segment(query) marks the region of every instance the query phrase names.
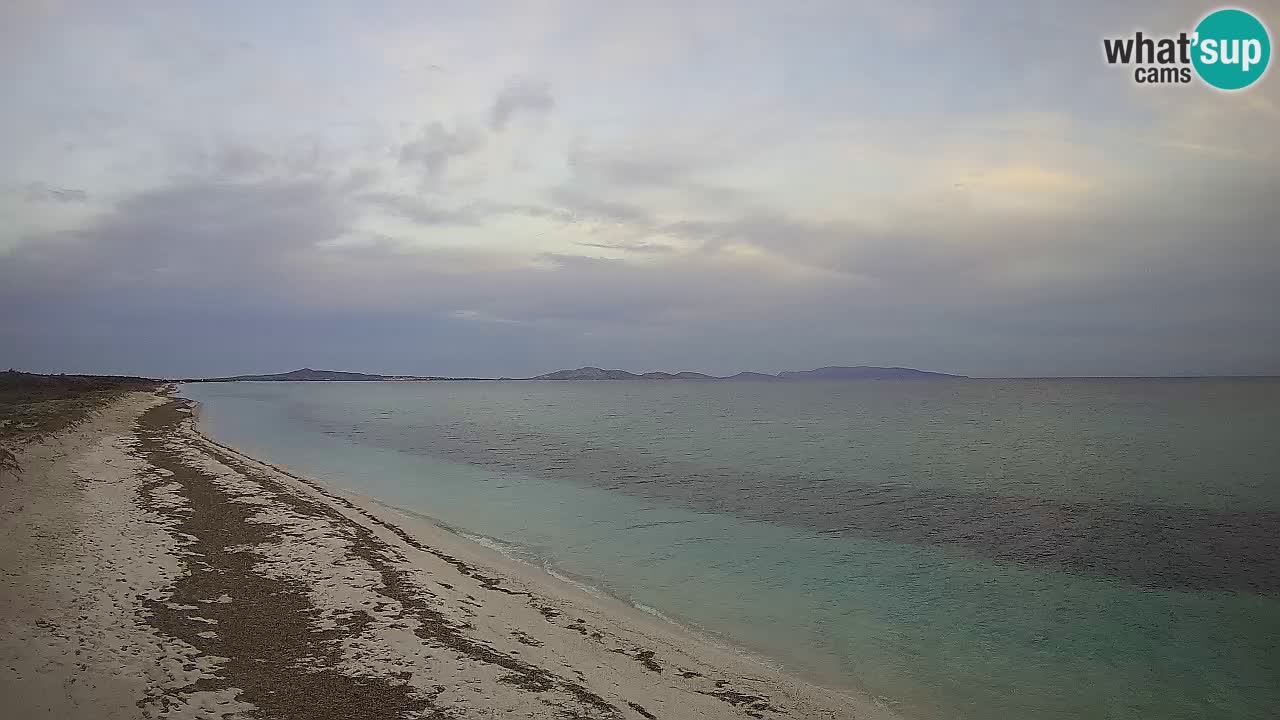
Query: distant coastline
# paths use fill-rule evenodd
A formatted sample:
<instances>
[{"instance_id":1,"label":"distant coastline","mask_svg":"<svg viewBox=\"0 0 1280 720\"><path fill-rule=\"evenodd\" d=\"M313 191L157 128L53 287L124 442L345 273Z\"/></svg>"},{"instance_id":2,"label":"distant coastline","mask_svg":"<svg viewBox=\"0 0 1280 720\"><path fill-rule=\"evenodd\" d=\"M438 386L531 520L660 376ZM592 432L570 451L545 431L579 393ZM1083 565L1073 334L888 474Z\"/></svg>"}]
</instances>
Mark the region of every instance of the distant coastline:
<instances>
[{"instance_id":1,"label":"distant coastline","mask_svg":"<svg viewBox=\"0 0 1280 720\"><path fill-rule=\"evenodd\" d=\"M394 375L386 375L304 368L284 373L185 379L181 382L321 382L412 381L514 380L531 381L608 381L631 380L672 381L729 381L766 382L849 379L968 379L968 376L918 370L913 368L864 366L830 366L809 370L780 372L773 374L746 371L727 376L718 376L688 371L671 372L653 371L638 374L623 370L586 366L581 368L561 370L525 378L501 377L497 378Z\"/></svg>"},{"instance_id":2,"label":"distant coastline","mask_svg":"<svg viewBox=\"0 0 1280 720\"><path fill-rule=\"evenodd\" d=\"M287 372L271 374L254 374L205 378L184 378L178 382L334 382L391 381L449 381L472 380L509 380L514 378L452 377L434 376L388 375L328 370L315 370L308 367Z\"/></svg>"}]
</instances>

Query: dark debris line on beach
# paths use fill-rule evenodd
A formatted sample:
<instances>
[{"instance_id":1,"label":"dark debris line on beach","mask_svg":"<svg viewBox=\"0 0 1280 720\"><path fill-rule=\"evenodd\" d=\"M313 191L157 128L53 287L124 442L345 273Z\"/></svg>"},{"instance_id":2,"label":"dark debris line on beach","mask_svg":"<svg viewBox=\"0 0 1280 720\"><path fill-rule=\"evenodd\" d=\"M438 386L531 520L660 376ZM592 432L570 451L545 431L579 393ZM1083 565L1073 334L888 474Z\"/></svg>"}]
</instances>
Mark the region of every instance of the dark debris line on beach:
<instances>
[{"instance_id":1,"label":"dark debris line on beach","mask_svg":"<svg viewBox=\"0 0 1280 720\"><path fill-rule=\"evenodd\" d=\"M474 579L485 589L513 596L524 597L529 605L541 614L546 621L553 624L563 614L533 593L504 587L498 578L485 575L476 567L456 557L425 544L401 528L382 519L347 499L326 490L312 481L272 465L267 465L273 472L286 475L334 503L357 513L367 521L388 531L410 547L433 556L453 566L459 574ZM236 467L239 471L262 478L263 474L238 458L237 452L206 437L203 442L224 452L214 454L221 462ZM611 651L635 660L649 671L661 674L664 668L656 662L654 651L635 646L631 648L618 648ZM586 626L584 619L579 618L564 626L600 643L605 635ZM718 693L697 691L717 698L735 707L741 704ZM683 679L702 677L702 673L685 671L678 674ZM716 688L722 688L728 681L716 680ZM324 512L333 513L330 508L324 507ZM516 639L524 644L531 644L522 639ZM774 712L786 714L774 707ZM446 582L440 584L452 589ZM768 698L754 698L763 701Z\"/></svg>"},{"instance_id":2,"label":"dark debris line on beach","mask_svg":"<svg viewBox=\"0 0 1280 720\"><path fill-rule=\"evenodd\" d=\"M240 688L239 699L257 706L262 717L325 720L337 717L374 720L407 717L455 717L434 707L431 697L421 697L404 680L359 678L344 675L333 669L341 660L339 638L348 633L358 632L371 618L354 618L332 630L316 631L307 620L318 615L302 583L263 576L253 569L262 559L248 547L277 542L281 526L247 521L259 511L255 506L235 502L206 474L185 464L179 455L165 447L165 439L186 416L175 401L147 411L139 421L140 454L154 466L174 473L144 487L139 496L150 511L165 512L150 500L148 490L176 481L189 504L175 530L195 538L185 548L188 572L177 580L167 601L147 600L148 621L160 631L194 646L203 653L227 658L218 678L203 678L182 691L191 692ZM216 621L216 637L201 636L212 626L189 618L190 612L173 607L198 606L200 615ZM206 602L225 595L235 598L230 605Z\"/></svg>"},{"instance_id":3,"label":"dark debris line on beach","mask_svg":"<svg viewBox=\"0 0 1280 720\"><path fill-rule=\"evenodd\" d=\"M319 720L330 718L464 718L457 708L439 707L436 701L443 687L424 697L401 676L376 678L347 676L335 669L342 660L340 638L361 632L373 619L366 614L350 616L335 629L317 630L308 620L319 616L303 583L264 576L253 569L263 558L251 548L279 541L282 526L248 520L259 512L255 506L237 502L205 472L189 465L165 443L189 417L185 401L171 401L147 411L138 422L140 455L154 466L174 473L144 487L140 495L147 509L166 513L149 496L150 489L176 482L189 506L177 519L175 531L195 538L184 547L189 572L180 577L166 601L147 600L148 622L162 632L197 647L202 653L228 658L217 678L205 678L184 689L185 693L240 688L239 699L255 705L261 717ZM624 713L585 686L497 650L463 633L464 628L431 606L431 593L413 582L408 573L388 559L400 554L365 528L324 503L297 494L233 456L205 448L217 460L260 485L263 492L302 516L327 519L350 542L349 553L381 574L380 594L402 606L403 617L419 620L416 634L430 645L447 647L462 656L509 671L499 680L535 694L557 689L572 700L563 703L542 699L566 718L622 717ZM198 606L200 615L217 622L212 626L190 618L181 606ZM515 594L459 562L486 587ZM207 602L225 594L235 599L230 605Z\"/></svg>"}]
</instances>

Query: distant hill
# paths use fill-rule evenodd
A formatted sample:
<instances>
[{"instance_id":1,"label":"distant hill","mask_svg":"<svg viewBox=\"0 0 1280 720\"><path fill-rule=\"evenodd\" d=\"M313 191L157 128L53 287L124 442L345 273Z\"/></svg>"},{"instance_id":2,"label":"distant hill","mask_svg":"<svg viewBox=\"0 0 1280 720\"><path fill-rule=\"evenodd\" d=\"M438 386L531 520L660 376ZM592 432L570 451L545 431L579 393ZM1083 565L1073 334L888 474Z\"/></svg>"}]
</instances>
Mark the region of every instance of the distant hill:
<instances>
[{"instance_id":1,"label":"distant hill","mask_svg":"<svg viewBox=\"0 0 1280 720\"><path fill-rule=\"evenodd\" d=\"M588 381L617 380L707 380L732 381L781 381L847 379L932 379L963 378L963 376L896 367L889 368L864 366L850 367L827 367L803 371L785 371L776 375L754 372L741 372L731 376L721 377L686 371L674 373L659 371L637 374L622 370L609 370L588 366L576 369L557 371L529 378L533 380Z\"/></svg>"},{"instance_id":2,"label":"distant hill","mask_svg":"<svg viewBox=\"0 0 1280 720\"><path fill-rule=\"evenodd\" d=\"M720 379L732 381L777 381L781 379L780 376L756 372L744 371L731 376L725 377Z\"/></svg>"},{"instance_id":3,"label":"distant hill","mask_svg":"<svg viewBox=\"0 0 1280 720\"><path fill-rule=\"evenodd\" d=\"M282 373L255 375L246 375L190 380L194 382L260 382L283 381L377 381L400 380L432 380L440 378L409 376L393 376L329 370L317 370L309 368L303 368L296 370Z\"/></svg>"},{"instance_id":4,"label":"distant hill","mask_svg":"<svg viewBox=\"0 0 1280 720\"><path fill-rule=\"evenodd\" d=\"M947 378L963 378L963 376L917 370L912 368L860 366L850 367L831 366L805 371L785 371L778 374L780 378L786 380L835 379L914 379Z\"/></svg>"},{"instance_id":5,"label":"distant hill","mask_svg":"<svg viewBox=\"0 0 1280 720\"><path fill-rule=\"evenodd\" d=\"M659 371L637 374L622 370L608 370L590 366L569 370L562 370L544 374L528 379L535 380L589 380L593 381L604 380L717 380L722 379L707 374L688 371L674 373Z\"/></svg>"},{"instance_id":6,"label":"distant hill","mask_svg":"<svg viewBox=\"0 0 1280 720\"><path fill-rule=\"evenodd\" d=\"M721 379L706 374L688 371L673 373L659 371L642 373L639 377L643 379L666 380L714 380Z\"/></svg>"},{"instance_id":7,"label":"distant hill","mask_svg":"<svg viewBox=\"0 0 1280 720\"><path fill-rule=\"evenodd\" d=\"M725 377L719 377L692 371L669 372L655 371L638 374L618 369L604 369L592 366L561 370L524 379L554 381L602 381L625 380L682 381L788 381L844 379L940 379L965 377L898 367L889 368L861 366L853 367L827 367L804 371L787 371L774 375L748 371ZM303 368L285 373L249 375L184 380L184 382L246 382L409 381L487 380L492 378L388 375ZM498 378L506 381L512 378Z\"/></svg>"},{"instance_id":8,"label":"distant hill","mask_svg":"<svg viewBox=\"0 0 1280 720\"><path fill-rule=\"evenodd\" d=\"M684 380L715 380L720 378L702 373L688 371L676 372L673 379Z\"/></svg>"},{"instance_id":9,"label":"distant hill","mask_svg":"<svg viewBox=\"0 0 1280 720\"><path fill-rule=\"evenodd\" d=\"M641 379L641 376L622 370L607 370L596 367L589 366L576 369L556 371L530 378L534 380L620 380Z\"/></svg>"}]
</instances>

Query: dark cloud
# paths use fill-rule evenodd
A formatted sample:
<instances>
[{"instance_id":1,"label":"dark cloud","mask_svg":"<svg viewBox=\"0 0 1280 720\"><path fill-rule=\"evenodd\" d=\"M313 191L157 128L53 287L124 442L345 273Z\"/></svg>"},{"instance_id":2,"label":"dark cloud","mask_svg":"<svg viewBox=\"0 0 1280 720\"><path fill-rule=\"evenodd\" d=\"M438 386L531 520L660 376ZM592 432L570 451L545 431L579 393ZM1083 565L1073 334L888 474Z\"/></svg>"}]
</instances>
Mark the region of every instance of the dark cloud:
<instances>
[{"instance_id":1,"label":"dark cloud","mask_svg":"<svg viewBox=\"0 0 1280 720\"><path fill-rule=\"evenodd\" d=\"M555 100L547 83L531 79L516 79L509 82L497 95L490 110L490 127L495 131L505 130L510 122L518 115L525 114L536 116L545 114L554 108Z\"/></svg>"},{"instance_id":2,"label":"dark cloud","mask_svg":"<svg viewBox=\"0 0 1280 720\"><path fill-rule=\"evenodd\" d=\"M0 364L46 369L212 374L317 365L397 372L518 375L585 363L636 368L691 367L714 372L837 364L909 365L974 374L1138 374L1280 371L1280 307L1277 181L1267 175L1170 181L1145 193L1093 203L1087 216L970 217L929 232L929 223L899 222L893 232L760 210L668 221L659 206L575 185L559 188L542 205L483 200L444 206L448 196L401 194L372 189L377 177L269 174L251 180L224 171L129 196L82 230L27 240L0 262L0 334L10 340ZM620 253L613 260L561 252L524 260L510 240L502 250L434 248L360 231L365 215L390 213L424 226L484 226L495 218L513 216L597 224L591 238L565 242Z\"/></svg>"},{"instance_id":3,"label":"dark cloud","mask_svg":"<svg viewBox=\"0 0 1280 720\"><path fill-rule=\"evenodd\" d=\"M484 136L478 131L466 128L447 130L440 122L432 122L424 128L417 139L403 145L399 152L400 165L420 174L430 181L438 179L453 161L478 151L484 145Z\"/></svg>"},{"instance_id":4,"label":"dark cloud","mask_svg":"<svg viewBox=\"0 0 1280 720\"><path fill-rule=\"evenodd\" d=\"M24 243L10 253L0 271L7 291L35 299L65 300L103 291L142 295L153 292L157 302L168 292L208 290L222 292L252 289L270 275L287 276L294 271L287 262L297 252L342 235L351 218L350 204L325 183L314 181L228 182L218 178L180 184L134 195L120 203L115 210L85 229Z\"/></svg>"},{"instance_id":5,"label":"dark cloud","mask_svg":"<svg viewBox=\"0 0 1280 720\"><path fill-rule=\"evenodd\" d=\"M248 182L297 178L332 178L346 174L345 182L358 185L363 183L370 169L338 170L347 164L345 154L313 135L304 134L272 144L269 149L240 140L216 137L180 145L167 151L175 176L190 182L202 182L215 178L223 182Z\"/></svg>"},{"instance_id":6,"label":"dark cloud","mask_svg":"<svg viewBox=\"0 0 1280 720\"><path fill-rule=\"evenodd\" d=\"M215 174L237 177L242 177L257 174L266 170L274 165L274 159L270 154L258 149L242 145L222 145L210 157Z\"/></svg>"},{"instance_id":7,"label":"dark cloud","mask_svg":"<svg viewBox=\"0 0 1280 720\"><path fill-rule=\"evenodd\" d=\"M514 375L580 364L729 371L841 364L909 365L974 374L1280 372L1280 207L1274 122L1280 85L1272 80L1242 94L1140 93L1101 65L1081 73L1078 51L1144 17L1173 31L1196 10L1110 8L1077 14L1006 12L993 36L989 17L933 7L920 28L896 28L866 17L884 39L857 50L837 30L850 24L838 4L798 19L741 12L747 30L693 62L650 62L635 50L659 34L683 58L680 28L602 26L601 47L545 46L537 19L512 12L455 27L436 17L426 40L413 15L303 18L299 29L341 27L361 42L334 68L332 42L273 43L270 23L247 23L253 58L222 36L226 23L192 23L183 11L129 25L127 13L63 14L67 30L36 34L21 10L0 20L0 53L16 60L3 124L8 171L0 199L15 214L0 232L0 366L176 374L276 370L305 365L405 372ZM1064 202L1011 179L1001 193L968 166L1000 168L1008 163L1080 180ZM933 45L951 63L874 65L875 55L895 46ZM965 187L938 199L917 195L955 170ZM476 64L466 57L499 37L517 51ZM426 73L419 59L425 41L452 70ZM535 79L489 82L544 67L557 86ZM972 67L1000 70L975 92ZM434 98L436 117L420 117L424 92ZM557 112L556 132L530 132ZM437 242L459 227L467 244ZM1044 38L1058 52L1027 55ZM478 87L497 90L466 107Z\"/></svg>"}]
</instances>

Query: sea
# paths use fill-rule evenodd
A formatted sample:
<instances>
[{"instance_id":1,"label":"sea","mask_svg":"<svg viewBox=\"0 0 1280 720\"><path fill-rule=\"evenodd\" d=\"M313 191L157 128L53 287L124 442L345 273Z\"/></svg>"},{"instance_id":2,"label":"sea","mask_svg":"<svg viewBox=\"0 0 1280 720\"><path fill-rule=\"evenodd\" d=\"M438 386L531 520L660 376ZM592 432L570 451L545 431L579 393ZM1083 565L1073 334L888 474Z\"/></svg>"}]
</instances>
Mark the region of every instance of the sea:
<instances>
[{"instance_id":1,"label":"sea","mask_svg":"<svg viewBox=\"0 0 1280 720\"><path fill-rule=\"evenodd\" d=\"M906 719L1280 718L1280 379L1100 379L1096 380L882 380L757 382L607 381L200 383L181 386L182 395L201 402L201 422L209 435L248 454L417 514L586 588L624 601L815 683L869 695Z\"/></svg>"}]
</instances>

